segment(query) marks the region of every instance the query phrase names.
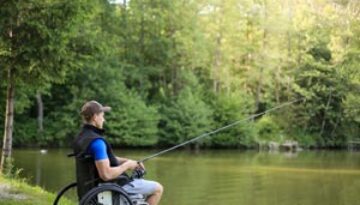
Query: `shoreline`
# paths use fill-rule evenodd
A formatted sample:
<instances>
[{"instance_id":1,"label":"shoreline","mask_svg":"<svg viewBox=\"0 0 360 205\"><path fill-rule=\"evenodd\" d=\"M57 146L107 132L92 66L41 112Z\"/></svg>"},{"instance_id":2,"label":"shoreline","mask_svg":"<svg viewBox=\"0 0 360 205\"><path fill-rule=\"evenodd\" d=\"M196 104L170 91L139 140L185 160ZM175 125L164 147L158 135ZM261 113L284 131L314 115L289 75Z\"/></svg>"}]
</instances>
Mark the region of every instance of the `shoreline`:
<instances>
[{"instance_id":1,"label":"shoreline","mask_svg":"<svg viewBox=\"0 0 360 205\"><path fill-rule=\"evenodd\" d=\"M52 204L56 196L56 193L51 193L45 190L38 186L33 186L26 182L26 179L9 178L0 173L0 205L31 205L35 204L40 205L45 205ZM68 200L61 203L67 205L74 205L74 203Z\"/></svg>"}]
</instances>

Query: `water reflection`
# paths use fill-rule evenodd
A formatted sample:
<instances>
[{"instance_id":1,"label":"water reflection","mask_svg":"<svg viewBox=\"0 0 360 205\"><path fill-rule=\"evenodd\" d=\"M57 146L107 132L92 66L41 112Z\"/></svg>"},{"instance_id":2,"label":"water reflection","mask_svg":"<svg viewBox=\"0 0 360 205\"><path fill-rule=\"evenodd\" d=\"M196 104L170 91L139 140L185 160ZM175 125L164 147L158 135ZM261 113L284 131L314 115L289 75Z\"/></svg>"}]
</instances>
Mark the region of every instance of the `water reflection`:
<instances>
[{"instance_id":1,"label":"water reflection","mask_svg":"<svg viewBox=\"0 0 360 205\"><path fill-rule=\"evenodd\" d=\"M36 171L35 184L39 184L41 183L40 179L41 181L41 175L42 161L41 163L42 159L38 154L36 157Z\"/></svg>"},{"instance_id":2,"label":"water reflection","mask_svg":"<svg viewBox=\"0 0 360 205\"><path fill-rule=\"evenodd\" d=\"M227 150L214 150L212 151L201 151L197 153L185 151L175 151L149 161L145 164L148 170L147 178L156 180L162 183L166 188L162 204L181 205L237 204L248 205L286 205L290 204L343 205L356 205L360 200L358 193L360 189L360 153L316 151L306 151L298 153L273 153L249 151ZM56 192L63 186L74 180L74 160L66 157L69 150L58 149L49 151L45 154L41 154L38 150L15 150L14 154L16 167L24 168L23 176L29 178L31 182L51 191ZM135 159L141 159L157 151L151 150L118 150L116 154Z\"/></svg>"}]
</instances>

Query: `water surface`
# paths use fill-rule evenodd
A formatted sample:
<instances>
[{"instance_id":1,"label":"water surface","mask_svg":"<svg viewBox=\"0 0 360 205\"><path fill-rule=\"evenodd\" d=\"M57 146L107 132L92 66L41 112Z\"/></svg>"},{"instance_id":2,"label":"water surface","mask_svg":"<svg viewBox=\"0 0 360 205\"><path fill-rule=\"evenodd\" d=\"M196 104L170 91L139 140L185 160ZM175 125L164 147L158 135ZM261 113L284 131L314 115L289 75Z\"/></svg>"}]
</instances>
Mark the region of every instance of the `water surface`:
<instances>
[{"instance_id":1,"label":"water surface","mask_svg":"<svg viewBox=\"0 0 360 205\"><path fill-rule=\"evenodd\" d=\"M164 185L165 189L162 205L216 205L220 204L235 205L353 205L360 204L360 152L332 151L305 151L298 153L274 153L250 151L226 150L210 150L195 152L182 150L169 153L148 161L145 165L148 171L146 178L158 181ZM65 156L71 150L61 149L48 150L47 154L41 154L39 150L18 149L14 151L15 167L23 169L22 176L29 178L30 183L39 185L49 191L56 192L63 186L75 180L74 160ZM156 152L152 150L115 150L118 155L134 159L140 159Z\"/></svg>"}]
</instances>

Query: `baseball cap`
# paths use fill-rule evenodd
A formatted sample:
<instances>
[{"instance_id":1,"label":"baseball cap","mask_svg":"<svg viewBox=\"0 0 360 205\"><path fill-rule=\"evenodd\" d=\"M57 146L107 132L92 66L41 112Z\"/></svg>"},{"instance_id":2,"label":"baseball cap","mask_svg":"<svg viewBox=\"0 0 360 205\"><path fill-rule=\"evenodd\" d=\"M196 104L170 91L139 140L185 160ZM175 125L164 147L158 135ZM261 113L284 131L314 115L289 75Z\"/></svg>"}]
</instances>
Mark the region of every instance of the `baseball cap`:
<instances>
[{"instance_id":1,"label":"baseball cap","mask_svg":"<svg viewBox=\"0 0 360 205\"><path fill-rule=\"evenodd\" d=\"M96 114L103 112L109 112L111 109L111 107L101 105L100 103L94 100L86 102L84 105L83 105L81 110L81 114L86 120L90 120L93 115Z\"/></svg>"}]
</instances>

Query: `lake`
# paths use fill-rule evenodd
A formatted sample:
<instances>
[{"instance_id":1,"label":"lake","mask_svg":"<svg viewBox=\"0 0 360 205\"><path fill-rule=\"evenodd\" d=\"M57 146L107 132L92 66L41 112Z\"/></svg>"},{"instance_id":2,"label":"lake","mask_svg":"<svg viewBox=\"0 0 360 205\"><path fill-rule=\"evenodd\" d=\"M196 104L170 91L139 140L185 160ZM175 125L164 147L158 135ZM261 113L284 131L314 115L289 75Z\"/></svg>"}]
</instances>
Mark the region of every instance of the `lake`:
<instances>
[{"instance_id":1,"label":"lake","mask_svg":"<svg viewBox=\"0 0 360 205\"><path fill-rule=\"evenodd\" d=\"M304 151L296 153L266 152L231 150L206 150L195 152L184 150L170 152L150 160L145 163L148 172L145 178L158 181L166 188L161 205L264 205L351 205L360 204L360 152L334 151ZM60 188L75 180L74 158L65 157L71 150L63 149L50 149L43 155L40 150L28 149L15 149L13 155L15 159L15 167L23 169L20 176L28 178L31 184L36 184L51 192L58 192ZM139 160L154 153L158 150L116 150L116 155Z\"/></svg>"}]
</instances>

